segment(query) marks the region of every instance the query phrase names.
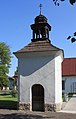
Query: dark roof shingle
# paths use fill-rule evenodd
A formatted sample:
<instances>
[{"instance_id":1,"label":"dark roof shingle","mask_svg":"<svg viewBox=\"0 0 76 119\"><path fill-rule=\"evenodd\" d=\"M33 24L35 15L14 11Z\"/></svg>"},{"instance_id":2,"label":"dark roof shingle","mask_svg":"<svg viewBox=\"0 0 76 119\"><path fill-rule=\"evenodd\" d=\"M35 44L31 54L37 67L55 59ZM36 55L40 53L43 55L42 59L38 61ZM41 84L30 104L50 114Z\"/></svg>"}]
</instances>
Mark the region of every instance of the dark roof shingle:
<instances>
[{"instance_id":1,"label":"dark roof shingle","mask_svg":"<svg viewBox=\"0 0 76 119\"><path fill-rule=\"evenodd\" d=\"M45 40L43 41L38 41L29 43L29 44L20 50L14 53L21 53L32 52L45 51L57 51L62 50L56 47L49 43L51 42L49 40Z\"/></svg>"}]
</instances>

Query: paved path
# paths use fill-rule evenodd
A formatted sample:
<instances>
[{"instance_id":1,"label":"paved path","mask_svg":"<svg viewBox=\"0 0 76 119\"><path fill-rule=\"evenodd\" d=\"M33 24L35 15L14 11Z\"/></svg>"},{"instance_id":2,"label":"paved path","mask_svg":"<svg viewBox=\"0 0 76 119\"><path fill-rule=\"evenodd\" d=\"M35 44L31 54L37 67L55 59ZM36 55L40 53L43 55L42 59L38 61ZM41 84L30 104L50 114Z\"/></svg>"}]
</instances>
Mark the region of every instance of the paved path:
<instances>
[{"instance_id":1,"label":"paved path","mask_svg":"<svg viewBox=\"0 0 76 119\"><path fill-rule=\"evenodd\" d=\"M55 112L28 112L30 111L27 112L18 110L14 110L0 109L0 119L76 119L76 114L64 113L62 113L60 112L61 113L57 112L59 113Z\"/></svg>"},{"instance_id":2,"label":"paved path","mask_svg":"<svg viewBox=\"0 0 76 119\"><path fill-rule=\"evenodd\" d=\"M74 96L66 103L66 105L60 112L75 113L76 113L76 95L72 95Z\"/></svg>"}]
</instances>

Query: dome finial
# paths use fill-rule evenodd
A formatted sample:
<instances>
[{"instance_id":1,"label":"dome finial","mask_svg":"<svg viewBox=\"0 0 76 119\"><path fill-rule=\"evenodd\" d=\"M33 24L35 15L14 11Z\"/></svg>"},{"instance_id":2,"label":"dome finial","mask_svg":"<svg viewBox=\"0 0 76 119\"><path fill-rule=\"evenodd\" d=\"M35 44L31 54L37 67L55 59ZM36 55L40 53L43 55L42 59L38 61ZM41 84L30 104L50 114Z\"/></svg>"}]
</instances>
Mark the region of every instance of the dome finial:
<instances>
[{"instance_id":1,"label":"dome finial","mask_svg":"<svg viewBox=\"0 0 76 119\"><path fill-rule=\"evenodd\" d=\"M39 5L40 9L40 16L42 14L42 10L41 7L42 9L42 4Z\"/></svg>"}]
</instances>

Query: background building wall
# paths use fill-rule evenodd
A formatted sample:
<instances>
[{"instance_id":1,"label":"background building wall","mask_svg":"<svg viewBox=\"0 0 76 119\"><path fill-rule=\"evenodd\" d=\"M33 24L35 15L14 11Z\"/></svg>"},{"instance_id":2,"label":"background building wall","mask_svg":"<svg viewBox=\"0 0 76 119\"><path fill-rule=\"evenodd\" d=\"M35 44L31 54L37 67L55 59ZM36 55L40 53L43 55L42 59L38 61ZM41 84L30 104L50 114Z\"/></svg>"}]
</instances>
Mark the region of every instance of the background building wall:
<instances>
[{"instance_id":1,"label":"background building wall","mask_svg":"<svg viewBox=\"0 0 76 119\"><path fill-rule=\"evenodd\" d=\"M65 82L65 90L64 88L63 92L68 93L76 93L76 76L65 76L67 77L63 77L63 81Z\"/></svg>"}]
</instances>

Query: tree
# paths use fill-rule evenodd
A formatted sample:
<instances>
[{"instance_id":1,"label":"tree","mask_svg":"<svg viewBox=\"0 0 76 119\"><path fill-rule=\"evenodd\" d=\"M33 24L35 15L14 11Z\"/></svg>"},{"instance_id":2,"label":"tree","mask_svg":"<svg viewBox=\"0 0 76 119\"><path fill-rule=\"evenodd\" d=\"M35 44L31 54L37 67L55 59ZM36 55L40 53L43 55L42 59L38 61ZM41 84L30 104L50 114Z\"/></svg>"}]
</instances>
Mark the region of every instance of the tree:
<instances>
[{"instance_id":1,"label":"tree","mask_svg":"<svg viewBox=\"0 0 76 119\"><path fill-rule=\"evenodd\" d=\"M76 32L74 32L72 36L68 36L67 40L71 40L72 43L76 41Z\"/></svg>"},{"instance_id":2,"label":"tree","mask_svg":"<svg viewBox=\"0 0 76 119\"><path fill-rule=\"evenodd\" d=\"M7 76L4 80L3 78L3 85L6 89L9 85L9 80Z\"/></svg>"},{"instance_id":3,"label":"tree","mask_svg":"<svg viewBox=\"0 0 76 119\"><path fill-rule=\"evenodd\" d=\"M4 86L6 89L9 85L9 80L7 75L3 77L0 77L0 84L1 90Z\"/></svg>"},{"instance_id":4,"label":"tree","mask_svg":"<svg viewBox=\"0 0 76 119\"><path fill-rule=\"evenodd\" d=\"M53 0L54 4L58 6L59 6L59 2L61 1L62 2L66 0ZM69 0L69 2L72 6L76 1L76 0Z\"/></svg>"},{"instance_id":5,"label":"tree","mask_svg":"<svg viewBox=\"0 0 76 119\"><path fill-rule=\"evenodd\" d=\"M3 86L6 87L8 86L9 82L7 74L9 73L10 64L11 60L11 54L9 46L4 43L5 42L0 42L0 85L1 89Z\"/></svg>"},{"instance_id":6,"label":"tree","mask_svg":"<svg viewBox=\"0 0 76 119\"><path fill-rule=\"evenodd\" d=\"M72 43L76 41L76 32L74 32L72 36L68 36L67 40L71 40ZM64 0L53 0L54 4L58 6L59 6L59 2L62 1L66 1ZM76 0L69 0L69 2L72 6L75 2L76 4Z\"/></svg>"}]
</instances>

